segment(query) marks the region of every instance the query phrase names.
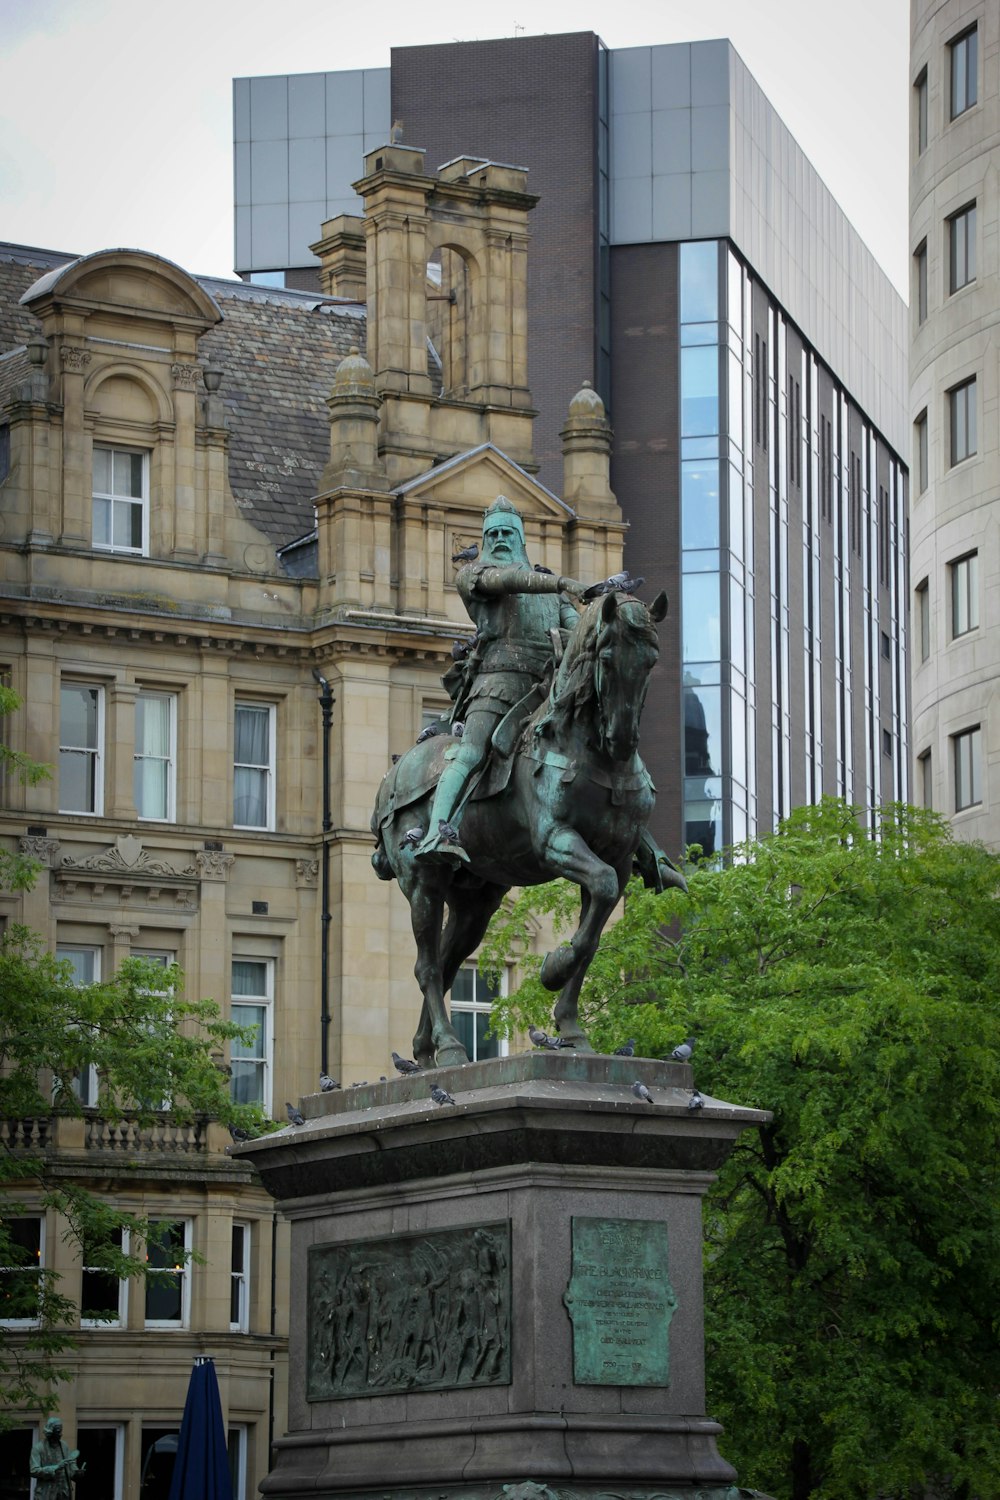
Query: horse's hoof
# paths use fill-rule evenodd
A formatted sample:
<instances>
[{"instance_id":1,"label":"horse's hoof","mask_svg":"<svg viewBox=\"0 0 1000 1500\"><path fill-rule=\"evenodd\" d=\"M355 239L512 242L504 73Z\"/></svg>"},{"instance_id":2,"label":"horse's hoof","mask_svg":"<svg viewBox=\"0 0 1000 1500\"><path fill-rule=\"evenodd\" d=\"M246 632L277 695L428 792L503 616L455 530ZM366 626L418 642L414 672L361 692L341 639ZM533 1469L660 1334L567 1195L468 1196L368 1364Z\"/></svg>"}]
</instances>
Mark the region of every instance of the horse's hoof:
<instances>
[{"instance_id":1,"label":"horse's hoof","mask_svg":"<svg viewBox=\"0 0 1000 1500\"><path fill-rule=\"evenodd\" d=\"M434 1059L434 1064L437 1068L464 1066L469 1063L468 1054L459 1042L446 1042L435 1050Z\"/></svg>"},{"instance_id":2,"label":"horse's hoof","mask_svg":"<svg viewBox=\"0 0 1000 1500\"><path fill-rule=\"evenodd\" d=\"M551 991L561 990L578 967L579 959L575 949L570 945L565 945L547 954L541 967L539 978L544 987Z\"/></svg>"}]
</instances>

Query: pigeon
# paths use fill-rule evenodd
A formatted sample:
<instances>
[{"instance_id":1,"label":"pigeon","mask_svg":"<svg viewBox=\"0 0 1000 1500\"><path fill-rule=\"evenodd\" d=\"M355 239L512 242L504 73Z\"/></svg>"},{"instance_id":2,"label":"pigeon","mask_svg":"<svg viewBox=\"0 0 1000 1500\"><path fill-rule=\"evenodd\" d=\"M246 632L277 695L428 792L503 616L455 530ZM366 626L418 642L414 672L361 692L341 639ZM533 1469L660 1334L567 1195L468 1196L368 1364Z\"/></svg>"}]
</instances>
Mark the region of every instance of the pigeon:
<instances>
[{"instance_id":1,"label":"pigeon","mask_svg":"<svg viewBox=\"0 0 1000 1500\"><path fill-rule=\"evenodd\" d=\"M305 1124L305 1119L300 1109L286 1101L286 1110L287 1116L291 1124L295 1126L301 1126Z\"/></svg>"},{"instance_id":2,"label":"pigeon","mask_svg":"<svg viewBox=\"0 0 1000 1500\"><path fill-rule=\"evenodd\" d=\"M615 1049L613 1055L630 1058L634 1056L636 1043L635 1038L630 1038L625 1044Z\"/></svg>"},{"instance_id":3,"label":"pigeon","mask_svg":"<svg viewBox=\"0 0 1000 1500\"><path fill-rule=\"evenodd\" d=\"M533 571L537 573L549 576L553 576L553 570L539 563L535 563Z\"/></svg>"},{"instance_id":4,"label":"pigeon","mask_svg":"<svg viewBox=\"0 0 1000 1500\"><path fill-rule=\"evenodd\" d=\"M424 742L442 732L438 722L434 722L424 727L417 736L415 743L419 744Z\"/></svg>"},{"instance_id":5,"label":"pigeon","mask_svg":"<svg viewBox=\"0 0 1000 1500\"><path fill-rule=\"evenodd\" d=\"M632 1092L636 1098L649 1104L652 1105L654 1101L651 1093L647 1086L637 1079L632 1085Z\"/></svg>"},{"instance_id":6,"label":"pigeon","mask_svg":"<svg viewBox=\"0 0 1000 1500\"><path fill-rule=\"evenodd\" d=\"M687 1103L687 1109L690 1111L696 1111L704 1107L705 1100L699 1091L696 1088L692 1093Z\"/></svg>"},{"instance_id":7,"label":"pigeon","mask_svg":"<svg viewBox=\"0 0 1000 1500\"><path fill-rule=\"evenodd\" d=\"M454 639L451 648L451 656L456 662L464 659L476 645L479 639L479 634L477 631L473 636L459 639Z\"/></svg>"},{"instance_id":8,"label":"pigeon","mask_svg":"<svg viewBox=\"0 0 1000 1500\"><path fill-rule=\"evenodd\" d=\"M398 1073L405 1076L419 1073L421 1070L418 1064L413 1060L401 1057L396 1051L392 1051L392 1059L394 1067Z\"/></svg>"},{"instance_id":9,"label":"pigeon","mask_svg":"<svg viewBox=\"0 0 1000 1500\"><path fill-rule=\"evenodd\" d=\"M464 735L465 729L465 724L461 721L455 721L451 727L451 732L454 737L460 738Z\"/></svg>"},{"instance_id":10,"label":"pigeon","mask_svg":"<svg viewBox=\"0 0 1000 1500\"><path fill-rule=\"evenodd\" d=\"M468 546L459 550L452 558L452 563L470 563L476 560L479 554L479 549L477 543L473 543Z\"/></svg>"},{"instance_id":11,"label":"pigeon","mask_svg":"<svg viewBox=\"0 0 1000 1500\"><path fill-rule=\"evenodd\" d=\"M439 839L441 843L460 845L461 840L458 829L452 824L442 819L439 823Z\"/></svg>"},{"instance_id":12,"label":"pigeon","mask_svg":"<svg viewBox=\"0 0 1000 1500\"><path fill-rule=\"evenodd\" d=\"M447 1091L435 1084L431 1084L430 1089L431 1097L437 1106L450 1105L455 1105L456 1101Z\"/></svg>"},{"instance_id":13,"label":"pigeon","mask_svg":"<svg viewBox=\"0 0 1000 1500\"><path fill-rule=\"evenodd\" d=\"M251 1139L249 1131L243 1128L230 1123L228 1129L233 1142L240 1143Z\"/></svg>"},{"instance_id":14,"label":"pigeon","mask_svg":"<svg viewBox=\"0 0 1000 1500\"><path fill-rule=\"evenodd\" d=\"M581 596L583 602L589 602L610 593L615 592L634 594L645 581L643 577L633 578L626 571L611 576L606 579L587 588Z\"/></svg>"},{"instance_id":15,"label":"pigeon","mask_svg":"<svg viewBox=\"0 0 1000 1500\"><path fill-rule=\"evenodd\" d=\"M562 1046L562 1039L551 1037L543 1030L532 1025L528 1030L529 1037L535 1047L540 1049L557 1050Z\"/></svg>"},{"instance_id":16,"label":"pigeon","mask_svg":"<svg viewBox=\"0 0 1000 1500\"><path fill-rule=\"evenodd\" d=\"M319 1079L321 1091L326 1092L337 1090L340 1086L338 1082L331 1077L326 1072L321 1072Z\"/></svg>"},{"instance_id":17,"label":"pigeon","mask_svg":"<svg viewBox=\"0 0 1000 1500\"><path fill-rule=\"evenodd\" d=\"M409 829L404 836L400 844L401 848L407 845L415 846L421 842L425 834L425 830L419 825Z\"/></svg>"},{"instance_id":18,"label":"pigeon","mask_svg":"<svg viewBox=\"0 0 1000 1500\"><path fill-rule=\"evenodd\" d=\"M402 142L403 132L403 120L398 118L392 122L390 133L390 144L398 144Z\"/></svg>"},{"instance_id":19,"label":"pigeon","mask_svg":"<svg viewBox=\"0 0 1000 1500\"><path fill-rule=\"evenodd\" d=\"M695 1037L688 1037L686 1041L680 1044L671 1052L669 1060L680 1062L687 1062L691 1057L695 1044Z\"/></svg>"}]
</instances>

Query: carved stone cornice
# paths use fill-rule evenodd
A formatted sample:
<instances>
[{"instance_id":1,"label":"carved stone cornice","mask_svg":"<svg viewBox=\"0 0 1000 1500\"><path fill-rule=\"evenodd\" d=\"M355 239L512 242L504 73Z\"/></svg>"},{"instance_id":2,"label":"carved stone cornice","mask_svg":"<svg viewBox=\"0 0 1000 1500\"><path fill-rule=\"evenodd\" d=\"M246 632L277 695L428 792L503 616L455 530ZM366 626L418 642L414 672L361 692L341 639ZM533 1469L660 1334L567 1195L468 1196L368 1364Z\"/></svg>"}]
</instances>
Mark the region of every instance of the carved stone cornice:
<instances>
[{"instance_id":1,"label":"carved stone cornice","mask_svg":"<svg viewBox=\"0 0 1000 1500\"><path fill-rule=\"evenodd\" d=\"M227 881L232 867L235 861L235 855L219 851L201 851L195 854L195 860L199 877L203 880L216 881Z\"/></svg>"},{"instance_id":2,"label":"carved stone cornice","mask_svg":"<svg viewBox=\"0 0 1000 1500\"><path fill-rule=\"evenodd\" d=\"M66 371L74 373L83 373L91 362L92 356L89 351L74 345L63 344L60 348L60 359L63 367Z\"/></svg>"},{"instance_id":3,"label":"carved stone cornice","mask_svg":"<svg viewBox=\"0 0 1000 1500\"><path fill-rule=\"evenodd\" d=\"M84 857L64 856L55 877L58 894L55 899L66 899L77 895L80 887L86 887L92 900L101 896L110 886L123 904L139 891L147 902L156 902L163 890L171 891L178 905L193 907L198 873L193 863L179 868L167 860L153 858L144 849L141 840L133 835L118 835L113 846Z\"/></svg>"},{"instance_id":4,"label":"carved stone cornice","mask_svg":"<svg viewBox=\"0 0 1000 1500\"><path fill-rule=\"evenodd\" d=\"M170 367L172 381L175 388L194 391L201 386L201 370L198 364L172 363Z\"/></svg>"},{"instance_id":5,"label":"carved stone cornice","mask_svg":"<svg viewBox=\"0 0 1000 1500\"><path fill-rule=\"evenodd\" d=\"M60 847L60 842L57 838L29 835L19 837L19 849L22 854L37 861L45 867L51 868L57 863Z\"/></svg>"}]
</instances>

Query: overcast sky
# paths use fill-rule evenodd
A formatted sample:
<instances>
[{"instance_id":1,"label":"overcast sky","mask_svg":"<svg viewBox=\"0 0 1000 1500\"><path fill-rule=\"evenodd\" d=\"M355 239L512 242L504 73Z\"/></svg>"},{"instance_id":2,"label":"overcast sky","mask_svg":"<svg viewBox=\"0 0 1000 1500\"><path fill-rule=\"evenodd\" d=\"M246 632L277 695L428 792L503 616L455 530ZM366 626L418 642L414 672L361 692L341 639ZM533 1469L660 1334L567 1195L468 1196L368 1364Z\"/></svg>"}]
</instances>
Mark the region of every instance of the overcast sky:
<instances>
[{"instance_id":1,"label":"overcast sky","mask_svg":"<svg viewBox=\"0 0 1000 1500\"><path fill-rule=\"evenodd\" d=\"M388 66L390 46L593 29L610 48L727 36L903 296L907 295L908 0L606 0L503 0L497 4L386 0L368 5L340 0L285 0L280 4L238 0L0 0L0 239L79 253L123 245L158 252L195 273L230 276L233 264L232 79L241 76Z\"/></svg>"}]
</instances>

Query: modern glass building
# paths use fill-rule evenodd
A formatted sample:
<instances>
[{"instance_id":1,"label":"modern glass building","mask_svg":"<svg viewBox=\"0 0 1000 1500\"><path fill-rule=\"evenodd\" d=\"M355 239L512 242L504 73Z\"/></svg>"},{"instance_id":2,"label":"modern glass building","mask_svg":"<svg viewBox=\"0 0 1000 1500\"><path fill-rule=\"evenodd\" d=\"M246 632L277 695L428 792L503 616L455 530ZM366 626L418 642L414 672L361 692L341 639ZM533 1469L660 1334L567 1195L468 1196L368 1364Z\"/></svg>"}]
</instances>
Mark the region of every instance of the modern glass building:
<instances>
[{"instance_id":1,"label":"modern glass building","mask_svg":"<svg viewBox=\"0 0 1000 1500\"><path fill-rule=\"evenodd\" d=\"M609 50L588 33L394 49L390 69L235 81L236 265L243 275L317 286L317 258L308 248L323 219L360 210L349 183L374 138L394 120L433 165L460 155L527 164L536 193L529 264L529 362L540 478L558 493L561 414L583 378L594 379L614 424L613 486L630 527L625 556L632 571L667 589L673 605L645 718L643 752L658 787L657 833L670 850L696 842L709 852L767 828L793 807L832 792L868 809L909 794L906 526L905 308L728 41Z\"/></svg>"}]
</instances>

